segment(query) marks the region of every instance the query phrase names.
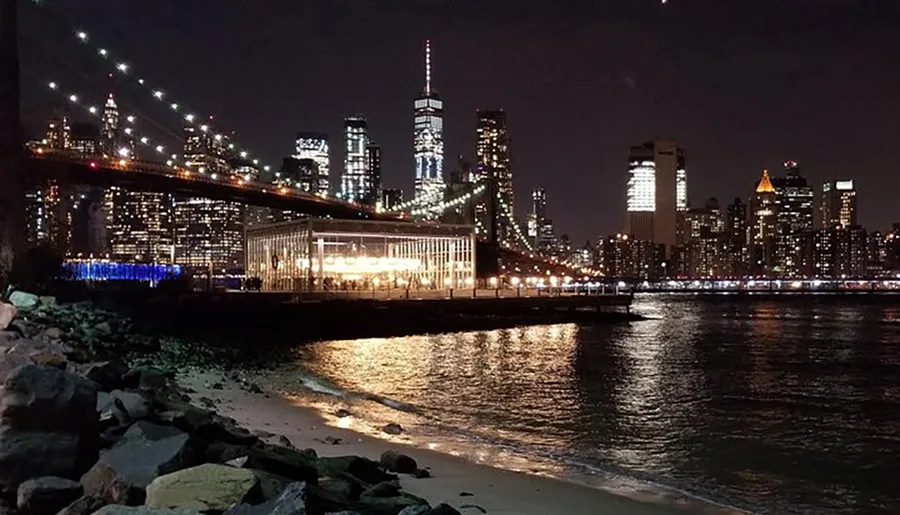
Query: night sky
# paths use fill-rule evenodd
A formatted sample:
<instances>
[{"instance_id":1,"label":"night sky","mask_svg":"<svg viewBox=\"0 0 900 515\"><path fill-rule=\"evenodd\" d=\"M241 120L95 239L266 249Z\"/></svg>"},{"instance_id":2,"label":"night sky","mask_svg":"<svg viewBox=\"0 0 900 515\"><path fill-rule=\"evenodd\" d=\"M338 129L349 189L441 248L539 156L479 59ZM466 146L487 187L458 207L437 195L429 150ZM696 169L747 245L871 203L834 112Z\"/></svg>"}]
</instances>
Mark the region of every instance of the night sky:
<instances>
[{"instance_id":1,"label":"night sky","mask_svg":"<svg viewBox=\"0 0 900 515\"><path fill-rule=\"evenodd\" d=\"M859 192L860 222L871 229L884 229L900 218L897 206L900 176L900 0L766 0L572 1L566 0L41 0L71 25L88 31L96 41L122 54L137 72L198 113L215 113L217 127L236 131L239 140L274 164L291 152L295 131L323 131L331 134L333 183L343 167L342 117L356 112L368 117L371 137L383 147L384 184L410 192L413 179L412 142L412 101L424 85L423 42L433 40L435 86L444 99L446 172L456 165L456 155L474 158L475 109L505 108L509 117L517 214L528 212L531 188L546 187L549 212L559 233L569 233L576 244L622 229L628 147L656 137L675 137L688 153L689 197L694 206L715 195L724 205L737 196L747 199L762 168L778 169L782 160L795 159L819 192L822 180L855 178ZM44 117L50 97L34 93L46 79L61 77L86 94L103 81L104 67L56 21L36 15L31 6L23 11L24 116L29 123ZM178 118L149 104L141 109L175 131ZM126 92L138 108L142 93L136 89ZM53 59L76 65L69 71Z\"/></svg>"}]
</instances>

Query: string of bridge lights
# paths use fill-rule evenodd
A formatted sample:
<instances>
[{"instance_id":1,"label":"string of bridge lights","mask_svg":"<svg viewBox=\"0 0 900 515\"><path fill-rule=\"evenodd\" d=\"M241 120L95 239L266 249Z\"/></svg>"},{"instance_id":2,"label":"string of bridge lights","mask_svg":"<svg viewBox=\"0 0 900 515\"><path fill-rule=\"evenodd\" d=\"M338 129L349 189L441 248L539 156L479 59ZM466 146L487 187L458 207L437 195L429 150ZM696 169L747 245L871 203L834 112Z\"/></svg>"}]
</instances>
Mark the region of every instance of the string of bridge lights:
<instances>
[{"instance_id":1,"label":"string of bridge lights","mask_svg":"<svg viewBox=\"0 0 900 515\"><path fill-rule=\"evenodd\" d=\"M98 56L103 59L115 63L115 70L122 75L134 79L141 86L149 92L154 99L168 106L171 111L181 114L184 121L191 127L198 128L205 133L214 131L210 125L200 122L197 115L185 110L180 103L166 100L167 96L165 90L152 88L146 83L145 79L132 75L132 67L125 60L113 58L113 54L105 48L91 45L91 37L85 30L75 30L74 34L76 39L81 43L87 46L93 46ZM215 133L213 138L219 141L227 141L227 148L237 152L240 157L249 161L255 166L267 172L271 170L271 165L260 163L259 159L251 157L251 153L247 149L237 146L234 140L224 133Z\"/></svg>"},{"instance_id":2,"label":"string of bridge lights","mask_svg":"<svg viewBox=\"0 0 900 515\"><path fill-rule=\"evenodd\" d=\"M470 199L481 194L486 189L486 185L480 185L469 192L454 199L442 202L415 210L411 210L410 214L415 215L419 215L434 212L441 212L447 209L464 203Z\"/></svg>"},{"instance_id":3,"label":"string of bridge lights","mask_svg":"<svg viewBox=\"0 0 900 515\"><path fill-rule=\"evenodd\" d=\"M399 212L404 211L411 207L416 206L430 202L438 200L438 193L433 193L430 195L422 195L409 200L405 202L399 204L393 208L392 212Z\"/></svg>"},{"instance_id":4,"label":"string of bridge lights","mask_svg":"<svg viewBox=\"0 0 900 515\"><path fill-rule=\"evenodd\" d=\"M65 93L59 83L55 81L48 82L48 88L64 97L73 105L83 108L89 114L98 118L102 116L102 108L92 104L87 104L80 101L82 97L75 93ZM133 138L135 142L154 149L159 155L165 155L165 146L160 144L154 146L150 138L137 133L133 127L137 118L133 115L128 115L123 118L131 126L124 128L124 133ZM123 158L133 157L130 149L123 148L118 150L119 156ZM165 163L170 166L174 165L178 158L177 154L171 154Z\"/></svg>"},{"instance_id":5,"label":"string of bridge lights","mask_svg":"<svg viewBox=\"0 0 900 515\"><path fill-rule=\"evenodd\" d=\"M505 202L502 196L498 195L498 199L502 209L503 209L504 213L512 226L521 243L523 243L529 252L535 252L531 244L528 239L523 235L519 226L515 221L512 216L511 211L508 206Z\"/></svg>"}]
</instances>

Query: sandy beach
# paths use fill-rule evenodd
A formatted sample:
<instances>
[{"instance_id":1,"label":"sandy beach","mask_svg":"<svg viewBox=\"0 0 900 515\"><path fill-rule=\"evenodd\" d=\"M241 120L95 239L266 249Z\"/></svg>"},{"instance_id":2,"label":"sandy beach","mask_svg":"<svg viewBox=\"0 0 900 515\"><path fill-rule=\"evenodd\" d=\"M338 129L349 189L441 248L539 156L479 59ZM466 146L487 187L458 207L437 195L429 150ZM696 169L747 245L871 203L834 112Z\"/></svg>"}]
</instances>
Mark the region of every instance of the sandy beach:
<instances>
[{"instance_id":1,"label":"sandy beach","mask_svg":"<svg viewBox=\"0 0 900 515\"><path fill-rule=\"evenodd\" d=\"M646 493L634 494L645 498L647 502L546 476L511 471L424 448L413 446L402 436L383 435L383 439L356 432L336 425L353 425L345 419L326 418L302 401L271 392L266 395L252 394L217 373L184 373L179 379L180 383L194 391L190 397L199 404L202 397L213 400L219 413L232 418L251 431L286 436L296 448L313 448L322 456L361 455L377 460L383 451L396 450L413 457L421 467L429 470L433 476L422 480L403 475L401 482L404 490L427 499L433 503L446 502L466 514L482 513L518 515L653 515L699 513L731 514L735 511L675 498L646 499ZM211 387L217 383L221 384L221 389ZM340 444L332 444L337 438Z\"/></svg>"}]
</instances>

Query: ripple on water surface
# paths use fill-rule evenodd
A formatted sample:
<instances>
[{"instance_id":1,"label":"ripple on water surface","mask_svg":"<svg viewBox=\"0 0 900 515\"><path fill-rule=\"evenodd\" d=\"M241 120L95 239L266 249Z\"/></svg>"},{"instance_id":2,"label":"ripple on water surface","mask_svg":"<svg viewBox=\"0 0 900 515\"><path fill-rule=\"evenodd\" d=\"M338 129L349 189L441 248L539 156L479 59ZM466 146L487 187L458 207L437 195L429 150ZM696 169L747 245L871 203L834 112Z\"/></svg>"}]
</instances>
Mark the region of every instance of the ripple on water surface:
<instances>
[{"instance_id":1,"label":"ripple on water surface","mask_svg":"<svg viewBox=\"0 0 900 515\"><path fill-rule=\"evenodd\" d=\"M504 461L510 466L554 474L578 473L586 480L599 477L625 491L644 481L764 513L900 513L895 479L900 468L900 301L861 297L801 297L787 298L646 296L637 298L635 308L653 319L637 323L606 326L556 325L442 335L330 342L304 347L301 362L283 370L284 380L300 383L367 404L365 417L413 425L423 441L441 442L476 459Z\"/></svg>"}]
</instances>

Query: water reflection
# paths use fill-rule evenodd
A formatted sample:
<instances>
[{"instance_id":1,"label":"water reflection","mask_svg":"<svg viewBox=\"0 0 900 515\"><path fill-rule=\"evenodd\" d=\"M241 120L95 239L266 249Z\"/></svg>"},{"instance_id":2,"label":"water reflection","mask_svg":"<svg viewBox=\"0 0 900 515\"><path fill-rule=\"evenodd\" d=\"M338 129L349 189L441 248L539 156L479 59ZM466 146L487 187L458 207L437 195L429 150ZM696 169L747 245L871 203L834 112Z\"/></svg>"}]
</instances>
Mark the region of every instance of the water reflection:
<instances>
[{"instance_id":1,"label":"water reflection","mask_svg":"<svg viewBox=\"0 0 900 515\"><path fill-rule=\"evenodd\" d=\"M302 366L348 390L373 394L378 400L391 399L416 408L412 415L386 409L381 415L415 425L437 443L440 432L465 435L473 443L468 453L473 459L496 460L514 450L567 467L582 465L653 481L733 504L776 513L810 513L900 512L892 480L900 469L900 311L896 301L832 297L763 298L650 296L638 299L637 310L656 318L631 325L603 326L556 325L445 335L332 342L305 348Z\"/></svg>"}]
</instances>

